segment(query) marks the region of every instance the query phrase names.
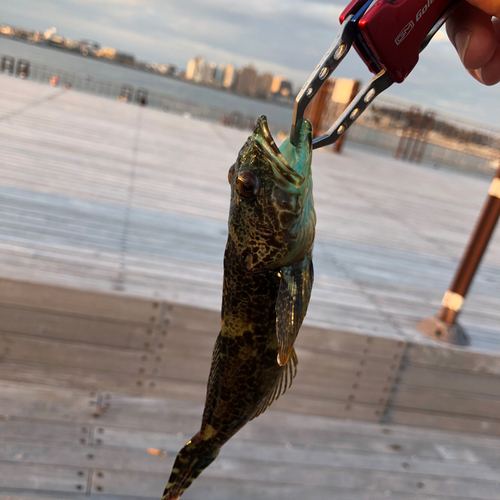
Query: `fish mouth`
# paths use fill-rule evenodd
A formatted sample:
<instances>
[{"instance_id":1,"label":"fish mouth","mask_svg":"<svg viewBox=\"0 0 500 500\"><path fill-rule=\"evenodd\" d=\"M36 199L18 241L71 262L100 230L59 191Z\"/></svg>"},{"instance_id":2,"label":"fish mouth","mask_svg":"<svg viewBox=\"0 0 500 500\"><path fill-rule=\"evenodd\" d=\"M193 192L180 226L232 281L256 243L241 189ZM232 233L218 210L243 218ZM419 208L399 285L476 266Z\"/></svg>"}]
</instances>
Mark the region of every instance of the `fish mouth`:
<instances>
[{"instance_id":1,"label":"fish mouth","mask_svg":"<svg viewBox=\"0 0 500 500\"><path fill-rule=\"evenodd\" d=\"M259 136L264 140L260 141L262 146L266 146L271 150L273 154L278 156L282 156L282 155L272 136L269 126L267 118L265 115L261 115L258 119L254 128L253 136Z\"/></svg>"},{"instance_id":2,"label":"fish mouth","mask_svg":"<svg viewBox=\"0 0 500 500\"><path fill-rule=\"evenodd\" d=\"M262 115L257 120L252 137L249 140L259 144L266 154L272 160L278 164L284 169L302 176L306 176L311 163L312 149L312 126L308 120L303 119L300 128L299 139L296 146L292 145L289 138L286 139L279 149L276 144L271 133L266 116Z\"/></svg>"}]
</instances>

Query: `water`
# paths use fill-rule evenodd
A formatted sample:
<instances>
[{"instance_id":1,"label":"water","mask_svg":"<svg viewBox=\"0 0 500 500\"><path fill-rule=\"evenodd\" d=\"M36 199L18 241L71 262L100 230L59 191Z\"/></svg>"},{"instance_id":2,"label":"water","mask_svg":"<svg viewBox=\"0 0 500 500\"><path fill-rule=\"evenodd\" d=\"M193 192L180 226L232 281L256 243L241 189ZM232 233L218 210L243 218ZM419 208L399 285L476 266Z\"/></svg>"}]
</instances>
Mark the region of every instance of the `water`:
<instances>
[{"instance_id":1,"label":"water","mask_svg":"<svg viewBox=\"0 0 500 500\"><path fill-rule=\"evenodd\" d=\"M273 122L286 124L291 123L293 111L291 108L270 103L208 88L167 77L157 75L114 64L101 61L70 53L59 49L44 47L0 37L0 56L5 55L10 56L16 59L23 58L38 66L47 66L73 73L77 73L136 87L143 87L151 91L158 92L182 99L194 101L204 105L213 106L255 117L264 114Z\"/></svg>"}]
</instances>

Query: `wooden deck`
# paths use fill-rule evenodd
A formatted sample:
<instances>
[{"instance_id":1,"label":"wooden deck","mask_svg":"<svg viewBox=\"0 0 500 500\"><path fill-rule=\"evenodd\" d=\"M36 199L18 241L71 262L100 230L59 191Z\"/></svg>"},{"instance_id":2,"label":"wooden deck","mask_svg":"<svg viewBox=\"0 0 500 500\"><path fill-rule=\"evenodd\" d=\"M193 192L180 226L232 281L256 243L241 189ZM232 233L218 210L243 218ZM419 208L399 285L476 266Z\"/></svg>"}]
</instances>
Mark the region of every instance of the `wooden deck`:
<instances>
[{"instance_id":1,"label":"wooden deck","mask_svg":"<svg viewBox=\"0 0 500 500\"><path fill-rule=\"evenodd\" d=\"M216 312L156 301L0 280L0 340L0 499L62 498L67 499L159 498L178 448L197 431L200 421L212 346L220 319ZM500 499L498 466L500 462L499 369L494 373L496 358L448 351L423 349L405 342L306 326L299 337L299 373L289 391L227 444L219 457L184 496L188 500L310 499L373 500L389 498L402 500L471 499L491 500Z\"/></svg>"},{"instance_id":2,"label":"wooden deck","mask_svg":"<svg viewBox=\"0 0 500 500\"><path fill-rule=\"evenodd\" d=\"M200 421L211 351L219 327L222 266L228 205L227 170L249 133L0 76L0 499L63 498L68 499L159 498L177 450L197 429ZM318 229L315 250L316 282L307 323L298 338L299 373L291 389L265 413L242 430L186 494L186 500L304 499L500 499L499 481L500 447L500 238L496 233L460 319L472 338L470 349L451 348L424 339L413 327L418 319L436 313L486 194L490 180L480 177L410 165L347 148L341 157L319 150L313 163Z\"/></svg>"}]
</instances>

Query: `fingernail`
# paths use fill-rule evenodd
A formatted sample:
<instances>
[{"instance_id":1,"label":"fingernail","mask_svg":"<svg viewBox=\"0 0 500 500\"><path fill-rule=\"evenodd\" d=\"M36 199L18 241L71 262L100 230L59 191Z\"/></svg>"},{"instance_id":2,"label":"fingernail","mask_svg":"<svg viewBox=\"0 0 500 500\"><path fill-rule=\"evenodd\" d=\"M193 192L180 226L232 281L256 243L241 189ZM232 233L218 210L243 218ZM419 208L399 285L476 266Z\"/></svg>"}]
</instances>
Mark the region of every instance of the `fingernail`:
<instances>
[{"instance_id":1,"label":"fingernail","mask_svg":"<svg viewBox=\"0 0 500 500\"><path fill-rule=\"evenodd\" d=\"M464 62L466 53L472 32L464 27L456 32L454 39L456 48L459 54L461 61Z\"/></svg>"}]
</instances>

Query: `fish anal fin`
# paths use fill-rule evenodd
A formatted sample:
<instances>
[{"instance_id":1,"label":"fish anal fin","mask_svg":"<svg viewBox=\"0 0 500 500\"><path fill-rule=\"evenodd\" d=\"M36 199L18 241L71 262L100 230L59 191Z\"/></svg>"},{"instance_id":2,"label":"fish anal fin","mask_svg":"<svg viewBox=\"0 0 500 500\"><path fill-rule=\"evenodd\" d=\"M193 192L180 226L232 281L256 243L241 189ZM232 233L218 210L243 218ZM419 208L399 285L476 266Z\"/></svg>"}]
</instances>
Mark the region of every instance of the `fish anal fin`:
<instances>
[{"instance_id":1,"label":"fish anal fin","mask_svg":"<svg viewBox=\"0 0 500 500\"><path fill-rule=\"evenodd\" d=\"M298 359L294 349L292 348L290 355L286 364L282 368L280 373L269 392L259 405L255 413L251 418L252 419L261 414L290 387L297 372Z\"/></svg>"},{"instance_id":2,"label":"fish anal fin","mask_svg":"<svg viewBox=\"0 0 500 500\"><path fill-rule=\"evenodd\" d=\"M276 331L278 346L278 352L277 361L280 366L284 366L288 361L292 351L295 340L306 313L311 294L313 279L313 269L310 251L302 260L290 266L283 267L281 270L280 286L276 303Z\"/></svg>"}]
</instances>

